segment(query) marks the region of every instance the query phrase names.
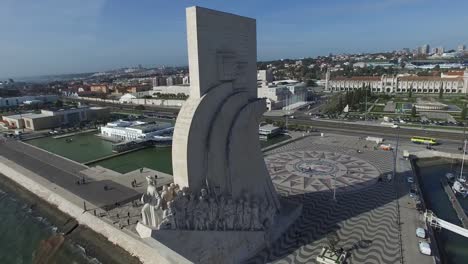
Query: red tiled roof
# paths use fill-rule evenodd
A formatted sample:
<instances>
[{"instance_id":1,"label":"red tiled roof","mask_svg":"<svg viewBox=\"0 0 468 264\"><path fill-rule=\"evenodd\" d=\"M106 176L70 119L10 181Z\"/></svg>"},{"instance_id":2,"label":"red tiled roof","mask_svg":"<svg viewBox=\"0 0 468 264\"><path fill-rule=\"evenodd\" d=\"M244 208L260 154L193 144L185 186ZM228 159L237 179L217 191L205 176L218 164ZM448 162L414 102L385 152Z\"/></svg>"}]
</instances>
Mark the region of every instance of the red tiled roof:
<instances>
[{"instance_id":1,"label":"red tiled roof","mask_svg":"<svg viewBox=\"0 0 468 264\"><path fill-rule=\"evenodd\" d=\"M339 81L343 80L344 81L380 81L381 79L381 77L379 76L354 76L350 77L340 76L336 76L338 77L331 78L331 80L335 80Z\"/></svg>"},{"instance_id":2,"label":"red tiled roof","mask_svg":"<svg viewBox=\"0 0 468 264\"><path fill-rule=\"evenodd\" d=\"M450 81L457 80L459 81L464 79L462 77L456 78L444 78L437 76L404 76L398 78L402 81L438 81L443 80Z\"/></svg>"},{"instance_id":3,"label":"red tiled roof","mask_svg":"<svg viewBox=\"0 0 468 264\"><path fill-rule=\"evenodd\" d=\"M464 75L464 71L453 71L445 73L445 75L452 76L462 76Z\"/></svg>"}]
</instances>

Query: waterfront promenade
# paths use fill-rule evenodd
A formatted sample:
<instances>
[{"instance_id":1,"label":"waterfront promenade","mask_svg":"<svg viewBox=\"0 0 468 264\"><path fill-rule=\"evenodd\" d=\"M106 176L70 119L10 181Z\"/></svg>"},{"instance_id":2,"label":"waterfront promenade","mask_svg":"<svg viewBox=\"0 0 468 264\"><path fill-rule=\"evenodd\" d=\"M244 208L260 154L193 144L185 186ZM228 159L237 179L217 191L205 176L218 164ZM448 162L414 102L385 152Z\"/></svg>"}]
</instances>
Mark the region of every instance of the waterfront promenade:
<instances>
[{"instance_id":1,"label":"waterfront promenade","mask_svg":"<svg viewBox=\"0 0 468 264\"><path fill-rule=\"evenodd\" d=\"M107 179L95 181L91 179L88 175L81 173L88 168L78 163L65 159L15 140L7 140L0 146L0 155L14 162L23 167L40 175L49 181L67 190L80 197L84 200L99 207L112 206L118 203L130 200L138 196L140 194L133 189L115 182ZM86 183L76 184L84 179Z\"/></svg>"},{"instance_id":2,"label":"waterfront promenade","mask_svg":"<svg viewBox=\"0 0 468 264\"><path fill-rule=\"evenodd\" d=\"M420 254L417 248L417 239L415 235L415 228L423 224L408 193L409 189L406 179L410 169L408 161L399 159L397 178L392 182L380 182L375 178L358 189L339 189L334 202L330 188L332 181L322 181L329 190L301 191L296 180L289 179L289 186L294 188L286 188L287 184L276 184L280 194L304 205L304 211L299 221L270 249L260 252L250 263L257 263L271 262L306 263L313 261L326 241L327 234L336 233L340 240L339 246L351 251L350 263L361 263L365 260L370 263L433 263L432 258ZM123 201L119 195L93 187L86 190L93 183L112 182L116 187L116 194L126 188L137 193L144 191L145 183L135 189L129 186L132 174L143 181L146 175L152 175L153 171L145 169L142 174L137 171L128 174L120 174L101 167L89 167L57 156L17 141L8 141L0 146L0 164L5 164L47 187L48 192L62 197L73 204L73 211L68 214L79 218L83 211L83 200L87 201L88 205L85 222L99 220L96 229L101 232L101 225L106 226L104 236L115 236L114 232L121 233L137 241L142 242L134 231L134 224L139 218L139 209L126 203L107 212L104 217L93 216L93 208L99 208L99 201L114 203L118 200ZM360 167L362 160L374 167L384 176L392 171L392 153L373 148L371 143L355 137L330 135L323 137L315 135L296 140L265 153L267 160L271 156L294 152L337 153L332 168L346 164L347 168ZM90 180L90 185L77 186L74 182L84 176ZM130 212L130 225L126 227L126 212ZM133 247L123 247L131 252L137 252ZM93 199L97 199L98 203L94 205ZM54 195L52 202L58 201ZM318 169L326 170L326 166ZM146 253L138 253L144 257ZM109 194L108 198L102 197Z\"/></svg>"},{"instance_id":3,"label":"waterfront promenade","mask_svg":"<svg viewBox=\"0 0 468 264\"><path fill-rule=\"evenodd\" d=\"M86 185L75 186L73 181L83 176L79 171L81 169L80 164L71 162L53 155L49 156L39 152L35 152L33 148L21 146L21 142L9 141L0 143L0 171L6 176L48 203L56 206L61 211L76 219L79 224L87 226L97 233L101 234L111 242L117 244L131 254L136 256L144 263L188 263L188 261L160 243L154 243L149 244L134 233L115 225L105 212L101 216L100 204L120 200L119 195L126 187L114 182L115 192L103 192L91 185ZM87 211L83 210L83 202L87 203ZM99 215L94 215L94 209L98 209ZM26 149L32 152L23 153ZM40 153L39 157L31 156Z\"/></svg>"}]
</instances>

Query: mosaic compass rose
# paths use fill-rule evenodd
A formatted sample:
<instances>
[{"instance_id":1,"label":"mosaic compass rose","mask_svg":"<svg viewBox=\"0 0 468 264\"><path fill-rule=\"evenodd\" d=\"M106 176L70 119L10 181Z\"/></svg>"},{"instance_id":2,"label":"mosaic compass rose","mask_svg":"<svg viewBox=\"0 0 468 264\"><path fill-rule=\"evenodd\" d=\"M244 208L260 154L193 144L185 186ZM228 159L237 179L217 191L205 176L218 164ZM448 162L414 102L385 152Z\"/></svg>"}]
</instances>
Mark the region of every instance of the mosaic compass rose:
<instances>
[{"instance_id":1,"label":"mosaic compass rose","mask_svg":"<svg viewBox=\"0 0 468 264\"><path fill-rule=\"evenodd\" d=\"M336 185L337 191L349 191L359 189L369 185L375 183L380 174L379 170L368 162L358 158L340 153L317 151L293 151L270 155L265 158L267 166L274 184L281 188L294 189L295 191L306 192L325 191L333 188L334 180L336 176Z\"/></svg>"}]
</instances>

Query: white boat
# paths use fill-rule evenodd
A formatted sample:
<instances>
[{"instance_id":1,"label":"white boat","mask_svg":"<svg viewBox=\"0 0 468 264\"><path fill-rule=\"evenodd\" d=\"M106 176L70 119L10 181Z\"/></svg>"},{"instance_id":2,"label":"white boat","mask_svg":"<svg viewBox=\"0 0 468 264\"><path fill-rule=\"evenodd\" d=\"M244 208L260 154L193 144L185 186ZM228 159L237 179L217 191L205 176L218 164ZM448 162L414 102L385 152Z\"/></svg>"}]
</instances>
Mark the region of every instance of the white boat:
<instances>
[{"instance_id":1,"label":"white boat","mask_svg":"<svg viewBox=\"0 0 468 264\"><path fill-rule=\"evenodd\" d=\"M446 173L446 177L448 181L450 181L454 179L455 177L455 175L454 174L449 172L450 173Z\"/></svg>"},{"instance_id":2,"label":"white boat","mask_svg":"<svg viewBox=\"0 0 468 264\"><path fill-rule=\"evenodd\" d=\"M457 180L456 180L452 186L452 190L453 190L455 194L460 194L465 198L468 194L467 188L465 187L463 183Z\"/></svg>"},{"instance_id":3,"label":"white boat","mask_svg":"<svg viewBox=\"0 0 468 264\"><path fill-rule=\"evenodd\" d=\"M462 161L460 175L454 182L452 186L452 189L455 194L461 194L465 199L468 195L468 192L466 184L466 179L463 175L463 170L465 158L466 148L467 142L465 139L464 146L463 158Z\"/></svg>"}]
</instances>

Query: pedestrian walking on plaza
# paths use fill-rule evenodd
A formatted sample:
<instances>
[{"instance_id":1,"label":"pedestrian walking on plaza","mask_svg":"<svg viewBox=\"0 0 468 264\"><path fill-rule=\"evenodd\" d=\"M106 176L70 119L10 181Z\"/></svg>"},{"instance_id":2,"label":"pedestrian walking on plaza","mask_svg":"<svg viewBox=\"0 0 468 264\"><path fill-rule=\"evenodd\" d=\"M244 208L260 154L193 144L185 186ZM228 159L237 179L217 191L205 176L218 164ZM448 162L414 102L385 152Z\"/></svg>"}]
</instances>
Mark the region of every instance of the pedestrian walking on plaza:
<instances>
[{"instance_id":1,"label":"pedestrian walking on plaza","mask_svg":"<svg viewBox=\"0 0 468 264\"><path fill-rule=\"evenodd\" d=\"M140 168L140 174L144 173L143 172L143 168Z\"/></svg>"}]
</instances>

